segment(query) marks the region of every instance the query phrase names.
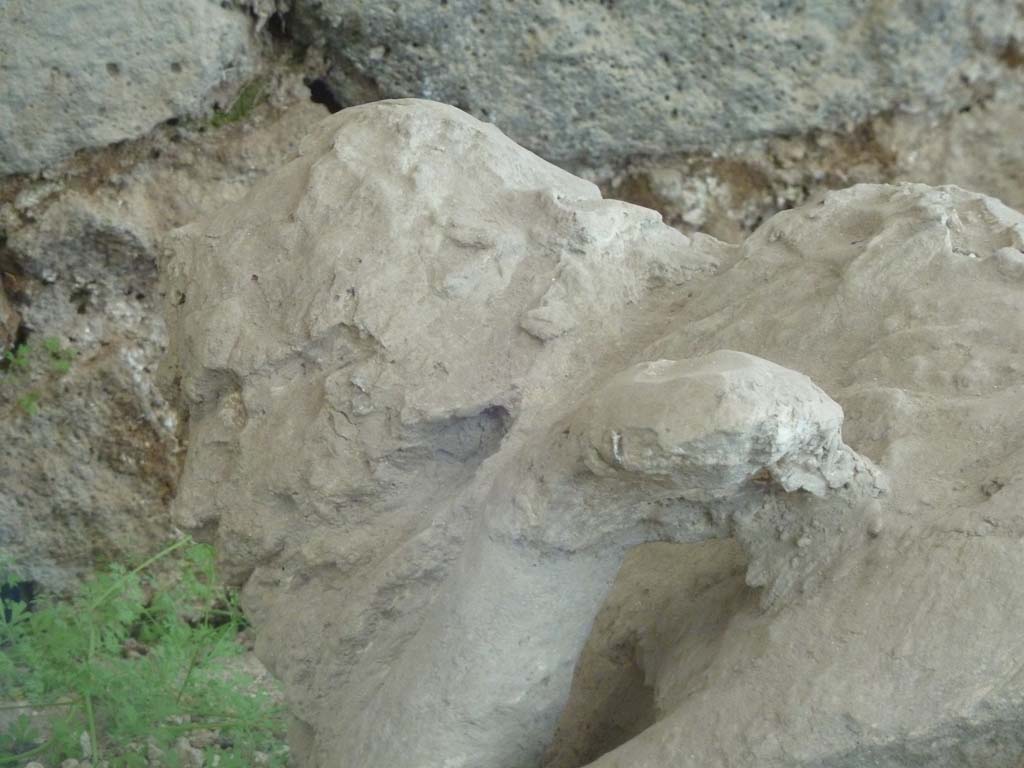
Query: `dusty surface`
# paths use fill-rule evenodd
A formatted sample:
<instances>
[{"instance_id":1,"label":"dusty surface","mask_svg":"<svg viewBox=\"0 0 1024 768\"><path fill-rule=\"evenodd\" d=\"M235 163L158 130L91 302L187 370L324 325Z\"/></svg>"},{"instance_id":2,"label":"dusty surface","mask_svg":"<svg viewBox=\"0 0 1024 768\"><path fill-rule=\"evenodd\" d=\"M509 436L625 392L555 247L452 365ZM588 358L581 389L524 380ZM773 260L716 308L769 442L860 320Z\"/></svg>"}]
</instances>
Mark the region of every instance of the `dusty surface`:
<instances>
[{"instance_id":1,"label":"dusty surface","mask_svg":"<svg viewBox=\"0 0 1024 768\"><path fill-rule=\"evenodd\" d=\"M1024 654L1019 513L1024 217L992 199L953 187L863 185L827 195L820 203L777 215L737 247L701 235L690 240L660 222L656 213L617 203L454 110L418 102L393 102L343 112L319 125L300 155L241 201L176 233L174 255L163 265L171 341L164 377L187 415L190 448L174 518L181 525L214 538L230 571L245 584L245 601L258 630L257 651L283 681L296 718L292 749L304 765L332 765L356 754L361 765L529 765L594 760L594 766L1016 766L1024 755L1019 659ZM635 697L636 709L600 741L583 734L616 686ZM660 577L671 549L633 555L602 612L598 612L628 548L647 542L678 548L680 582ZM643 682L600 679L611 645L631 649ZM706 538L734 537L743 554L723 543L696 553ZM598 617L586 656L570 688L574 663ZM635 606L636 586L649 584L648 606Z\"/></svg>"}]
</instances>

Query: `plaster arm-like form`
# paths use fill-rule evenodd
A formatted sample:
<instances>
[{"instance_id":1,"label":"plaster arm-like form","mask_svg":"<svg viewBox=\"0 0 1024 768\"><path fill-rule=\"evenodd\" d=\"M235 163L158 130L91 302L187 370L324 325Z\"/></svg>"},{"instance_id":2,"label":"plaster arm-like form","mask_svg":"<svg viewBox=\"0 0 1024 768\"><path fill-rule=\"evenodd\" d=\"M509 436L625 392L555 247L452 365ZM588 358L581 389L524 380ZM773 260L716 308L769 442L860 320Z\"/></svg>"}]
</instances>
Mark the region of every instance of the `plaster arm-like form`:
<instances>
[{"instance_id":1,"label":"plaster arm-like form","mask_svg":"<svg viewBox=\"0 0 1024 768\"><path fill-rule=\"evenodd\" d=\"M484 508L446 587L418 635L412 639L360 716L346 728L337 747L362 768L518 768L537 764L568 695L575 663L627 549L649 540L693 541L736 534L747 549L753 571L771 577L747 579L770 587L768 596L779 595L801 578L790 551L772 561L780 530L797 530L813 516L841 531L884 486L878 469L841 442L842 409L803 375L744 353L721 351L695 360L643 362L617 375L550 432L545 446L527 446L499 470L481 501Z\"/></svg>"}]
</instances>

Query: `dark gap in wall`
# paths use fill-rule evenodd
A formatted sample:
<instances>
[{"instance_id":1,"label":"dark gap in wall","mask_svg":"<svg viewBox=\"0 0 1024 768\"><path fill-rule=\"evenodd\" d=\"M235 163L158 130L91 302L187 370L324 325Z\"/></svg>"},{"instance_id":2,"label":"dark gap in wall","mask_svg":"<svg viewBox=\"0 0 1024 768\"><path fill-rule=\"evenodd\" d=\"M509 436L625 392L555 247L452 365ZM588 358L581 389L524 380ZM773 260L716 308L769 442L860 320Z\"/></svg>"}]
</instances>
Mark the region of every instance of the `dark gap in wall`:
<instances>
[{"instance_id":1,"label":"dark gap in wall","mask_svg":"<svg viewBox=\"0 0 1024 768\"><path fill-rule=\"evenodd\" d=\"M286 32L285 16L277 11L269 16L266 22L265 28L272 38L279 40L286 40L291 42Z\"/></svg>"},{"instance_id":2,"label":"dark gap in wall","mask_svg":"<svg viewBox=\"0 0 1024 768\"><path fill-rule=\"evenodd\" d=\"M86 314L90 308L93 298L93 292L89 285L77 287L71 292L70 301L75 307L77 314Z\"/></svg>"},{"instance_id":3,"label":"dark gap in wall","mask_svg":"<svg viewBox=\"0 0 1024 768\"><path fill-rule=\"evenodd\" d=\"M318 77L316 78L305 78L304 83L310 90L310 98L313 103L322 104L332 114L340 111L343 107L341 103L334 94L324 78Z\"/></svg>"},{"instance_id":4,"label":"dark gap in wall","mask_svg":"<svg viewBox=\"0 0 1024 768\"><path fill-rule=\"evenodd\" d=\"M1011 39L1002 52L999 59L1009 68L1020 68L1024 67L1024 52L1017 40Z\"/></svg>"}]
</instances>

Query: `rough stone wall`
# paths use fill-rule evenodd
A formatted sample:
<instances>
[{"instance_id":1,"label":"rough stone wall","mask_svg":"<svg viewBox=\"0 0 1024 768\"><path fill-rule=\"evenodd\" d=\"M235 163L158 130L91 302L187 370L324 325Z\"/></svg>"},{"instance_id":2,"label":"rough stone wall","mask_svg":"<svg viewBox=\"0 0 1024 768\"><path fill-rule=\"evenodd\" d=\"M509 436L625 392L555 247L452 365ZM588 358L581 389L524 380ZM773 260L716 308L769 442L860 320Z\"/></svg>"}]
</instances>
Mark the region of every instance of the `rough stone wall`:
<instances>
[{"instance_id":1,"label":"rough stone wall","mask_svg":"<svg viewBox=\"0 0 1024 768\"><path fill-rule=\"evenodd\" d=\"M950 110L964 98L965 84L994 78L996 54L1006 51L1020 31L1019 5L1009 0L943 0L925 3L897 2L789 3L759 0L723 4L714 0L609 0L602 2L550 0L534 3L492 3L475 0L413 0L396 4L360 0L295 0L291 20L299 37L322 44L335 65L328 78L343 103L360 103L378 98L421 97L453 104L497 125L517 141L546 158L560 163L621 161L634 156L655 156L686 151L720 152L739 141L820 130L841 131L895 108Z\"/></svg>"},{"instance_id":2,"label":"rough stone wall","mask_svg":"<svg viewBox=\"0 0 1024 768\"><path fill-rule=\"evenodd\" d=\"M137 0L133 2L70 3L65 0L11 0L0 7L0 82L5 83L0 105L0 175L40 170L64 159L77 150L103 146L144 135L165 120L207 112L218 94L228 94L256 70L258 55L250 24L242 13L214 0Z\"/></svg>"},{"instance_id":3,"label":"rough stone wall","mask_svg":"<svg viewBox=\"0 0 1024 768\"><path fill-rule=\"evenodd\" d=\"M702 231L736 243L764 220L780 210L799 205L828 191L858 183L909 181L939 185L953 183L994 196L1016 209L1024 209L1024 157L1009 128L1024 119L1024 90L1018 68L1004 68L998 85L978 89L971 98L950 113L887 114L864 122L851 132L824 132L739 143L727 152L639 158L619 168L604 167L578 169L599 183L607 195L655 208L664 214L667 222L687 232Z\"/></svg>"}]
</instances>

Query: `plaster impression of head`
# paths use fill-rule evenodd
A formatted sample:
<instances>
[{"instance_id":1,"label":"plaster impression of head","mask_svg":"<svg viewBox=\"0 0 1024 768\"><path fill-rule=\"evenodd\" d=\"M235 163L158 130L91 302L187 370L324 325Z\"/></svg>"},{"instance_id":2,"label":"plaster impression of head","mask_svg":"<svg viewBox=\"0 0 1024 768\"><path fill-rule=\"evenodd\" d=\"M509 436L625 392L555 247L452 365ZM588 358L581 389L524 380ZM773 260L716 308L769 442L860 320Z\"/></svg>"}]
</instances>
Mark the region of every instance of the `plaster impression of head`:
<instances>
[{"instance_id":1,"label":"plaster impression of head","mask_svg":"<svg viewBox=\"0 0 1024 768\"><path fill-rule=\"evenodd\" d=\"M347 110L322 123L304 143L301 156L253 190L246 199L176 233L163 276L172 339L163 374L188 416L189 452L173 515L180 526L215 540L257 629L257 651L283 682L296 721L291 741L302 764L328 766L345 754L354 766L520 767L537 763L565 702L577 658L627 549L642 543L736 536L748 553L748 579L772 605L817 575L862 527L863 513L886 487L878 468L842 443L842 409L806 376L746 353L703 349L677 336L671 314L694 286L734 260L737 251L707 238L687 239L645 209L601 198L595 187L536 158L492 128L443 105L399 100ZM813 551L793 559L787 533L811 522L823 533Z\"/></svg>"}]
</instances>

